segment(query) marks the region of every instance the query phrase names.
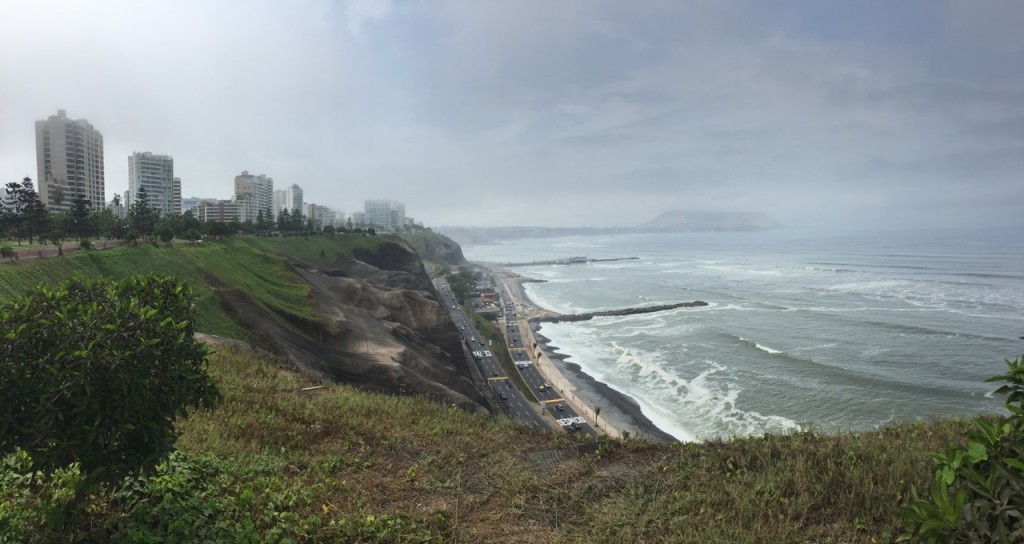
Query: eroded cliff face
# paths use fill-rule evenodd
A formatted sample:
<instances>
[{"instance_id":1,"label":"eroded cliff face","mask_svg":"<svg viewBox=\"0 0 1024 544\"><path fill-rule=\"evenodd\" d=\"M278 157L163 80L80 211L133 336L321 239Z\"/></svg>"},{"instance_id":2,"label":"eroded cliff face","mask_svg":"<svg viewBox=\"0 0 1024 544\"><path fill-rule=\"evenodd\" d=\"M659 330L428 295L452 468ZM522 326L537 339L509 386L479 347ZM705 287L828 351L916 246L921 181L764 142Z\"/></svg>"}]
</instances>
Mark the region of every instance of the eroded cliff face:
<instances>
[{"instance_id":1,"label":"eroded cliff face","mask_svg":"<svg viewBox=\"0 0 1024 544\"><path fill-rule=\"evenodd\" d=\"M330 266L317 266L286 255L296 275L312 287L311 296L319 319L312 320L274 313L237 291L226 287L220 293L221 301L231 314L269 349L285 356L299 367L344 382L379 391L402 394L420 394L476 411L487 412L488 402L473 383L470 362L466 358L457 329L437 299L419 257L402 241L387 241L373 251L363 250L350 257L339 256Z\"/></svg>"}]
</instances>

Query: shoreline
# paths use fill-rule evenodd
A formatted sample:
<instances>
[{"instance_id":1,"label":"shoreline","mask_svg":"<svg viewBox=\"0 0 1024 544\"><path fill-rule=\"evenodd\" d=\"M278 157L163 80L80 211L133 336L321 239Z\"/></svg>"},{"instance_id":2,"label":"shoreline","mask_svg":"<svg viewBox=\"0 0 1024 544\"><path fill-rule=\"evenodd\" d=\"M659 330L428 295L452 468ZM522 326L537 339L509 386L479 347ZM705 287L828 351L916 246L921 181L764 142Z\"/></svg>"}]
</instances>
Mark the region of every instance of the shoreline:
<instances>
[{"instance_id":1,"label":"shoreline","mask_svg":"<svg viewBox=\"0 0 1024 544\"><path fill-rule=\"evenodd\" d=\"M675 437L662 430L643 414L640 406L634 398L617 390L586 373L580 365L566 360L572 355L558 352L558 347L551 344L551 340L539 332L543 324L533 317L554 317L560 315L536 304L526 293L523 284L540 281L528 278L497 265L490 264L482 266L495 274L501 274L506 278L505 284L513 303L522 308L532 318L527 320L529 329L538 347L551 363L551 367L576 389L577 395L589 402L590 406L580 407L591 409L595 406L601 406L601 417L617 429L628 432L630 436L639 437L656 443L671 443L680 442Z\"/></svg>"},{"instance_id":2,"label":"shoreline","mask_svg":"<svg viewBox=\"0 0 1024 544\"><path fill-rule=\"evenodd\" d=\"M616 390L607 384L586 373L580 365L566 360L573 355L559 352L559 348L551 343L550 339L539 332L540 323L531 321L530 326L539 347L554 364L555 368L571 383L576 387L578 396L583 397L602 407L601 417L606 419L617 428L629 432L631 436L658 443L674 443L680 441L658 427L644 415L640 406L634 398Z\"/></svg>"}]
</instances>

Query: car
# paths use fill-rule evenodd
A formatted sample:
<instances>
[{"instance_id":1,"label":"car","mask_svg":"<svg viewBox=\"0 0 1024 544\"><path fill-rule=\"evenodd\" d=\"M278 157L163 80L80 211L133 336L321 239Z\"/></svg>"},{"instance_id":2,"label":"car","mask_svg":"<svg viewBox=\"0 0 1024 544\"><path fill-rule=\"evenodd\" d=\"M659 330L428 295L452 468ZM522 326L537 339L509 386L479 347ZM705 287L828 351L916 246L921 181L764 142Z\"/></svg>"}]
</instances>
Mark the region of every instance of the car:
<instances>
[{"instance_id":1,"label":"car","mask_svg":"<svg viewBox=\"0 0 1024 544\"><path fill-rule=\"evenodd\" d=\"M507 396L506 394L502 392L503 393L499 393L500 398L503 400L507 400Z\"/></svg>"},{"instance_id":2,"label":"car","mask_svg":"<svg viewBox=\"0 0 1024 544\"><path fill-rule=\"evenodd\" d=\"M541 386L538 386L538 390L541 391L543 391L547 388L543 385L539 385Z\"/></svg>"},{"instance_id":3,"label":"car","mask_svg":"<svg viewBox=\"0 0 1024 544\"><path fill-rule=\"evenodd\" d=\"M556 409L559 411L564 411L564 406L561 404L556 404Z\"/></svg>"},{"instance_id":4,"label":"car","mask_svg":"<svg viewBox=\"0 0 1024 544\"><path fill-rule=\"evenodd\" d=\"M550 383L546 382L542 385L546 388L552 388L552 385Z\"/></svg>"},{"instance_id":5,"label":"car","mask_svg":"<svg viewBox=\"0 0 1024 544\"><path fill-rule=\"evenodd\" d=\"M465 330L465 325L460 325L460 330Z\"/></svg>"}]
</instances>

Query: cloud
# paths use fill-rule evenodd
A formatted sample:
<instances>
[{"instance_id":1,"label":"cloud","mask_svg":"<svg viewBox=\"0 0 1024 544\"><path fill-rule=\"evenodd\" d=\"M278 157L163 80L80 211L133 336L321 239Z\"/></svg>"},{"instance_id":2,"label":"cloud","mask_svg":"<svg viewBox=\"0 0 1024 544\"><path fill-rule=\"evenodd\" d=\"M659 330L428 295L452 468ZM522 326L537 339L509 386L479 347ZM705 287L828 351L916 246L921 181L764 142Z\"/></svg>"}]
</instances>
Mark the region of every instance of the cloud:
<instances>
[{"instance_id":1,"label":"cloud","mask_svg":"<svg viewBox=\"0 0 1024 544\"><path fill-rule=\"evenodd\" d=\"M385 18L392 12L393 4L392 0L350 0L346 4L347 28L355 40L360 42L364 40L363 32L363 28L369 23L381 20Z\"/></svg>"},{"instance_id":2,"label":"cloud","mask_svg":"<svg viewBox=\"0 0 1024 544\"><path fill-rule=\"evenodd\" d=\"M187 194L227 197L238 171L264 172L282 184L299 183L310 200L351 211L369 197L405 200L409 214L433 224L637 224L671 208L776 212L787 225L838 217L928 221L929 206L951 216L958 201L964 218L979 222L1020 201L1024 84L1019 27L1024 18L1016 2L891 3L768 5L753 1L647 2L640 6L610 1L405 3L310 0L291 2L127 2L11 2L0 5L0 175L16 179L35 170L33 122L62 109L92 122L106 137L108 194L127 186L126 156L135 149L173 154ZM943 198L921 197L930 188L942 188Z\"/></svg>"}]
</instances>

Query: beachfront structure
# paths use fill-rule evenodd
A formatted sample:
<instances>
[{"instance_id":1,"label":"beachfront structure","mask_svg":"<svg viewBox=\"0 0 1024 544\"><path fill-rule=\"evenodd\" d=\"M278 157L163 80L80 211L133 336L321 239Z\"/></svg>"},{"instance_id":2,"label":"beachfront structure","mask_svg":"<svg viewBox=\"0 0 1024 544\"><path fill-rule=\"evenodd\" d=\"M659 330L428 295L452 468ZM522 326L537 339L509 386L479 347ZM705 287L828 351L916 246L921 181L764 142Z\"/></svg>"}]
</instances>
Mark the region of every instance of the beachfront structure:
<instances>
[{"instance_id":1,"label":"beachfront structure","mask_svg":"<svg viewBox=\"0 0 1024 544\"><path fill-rule=\"evenodd\" d=\"M92 209L101 210L105 203L103 135L84 119L74 120L67 118L65 110L58 110L57 114L35 122L37 159L37 191L41 200L51 212L68 211L74 199L80 195L89 201Z\"/></svg>"},{"instance_id":2,"label":"beachfront structure","mask_svg":"<svg viewBox=\"0 0 1024 544\"><path fill-rule=\"evenodd\" d=\"M364 203L364 222L365 226L386 232L395 232L401 230L405 224L405 207L403 203L397 201L385 200L366 200Z\"/></svg>"},{"instance_id":3,"label":"beachfront structure","mask_svg":"<svg viewBox=\"0 0 1024 544\"><path fill-rule=\"evenodd\" d=\"M256 222L259 211L267 213L273 209L274 198L273 179L264 175L253 175L245 171L235 177L235 192L234 199L237 208L238 220L244 222L249 221Z\"/></svg>"},{"instance_id":4,"label":"beachfront structure","mask_svg":"<svg viewBox=\"0 0 1024 544\"><path fill-rule=\"evenodd\" d=\"M156 155L150 152L134 152L129 158L129 196L128 203L129 207L137 198L138 192L141 188L145 188L149 206L157 210L162 217L182 212L181 189L181 179L174 177L173 164L173 158L167 155Z\"/></svg>"}]
</instances>

